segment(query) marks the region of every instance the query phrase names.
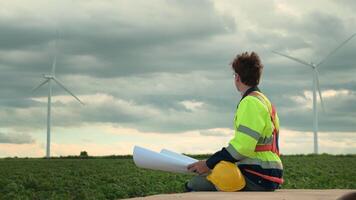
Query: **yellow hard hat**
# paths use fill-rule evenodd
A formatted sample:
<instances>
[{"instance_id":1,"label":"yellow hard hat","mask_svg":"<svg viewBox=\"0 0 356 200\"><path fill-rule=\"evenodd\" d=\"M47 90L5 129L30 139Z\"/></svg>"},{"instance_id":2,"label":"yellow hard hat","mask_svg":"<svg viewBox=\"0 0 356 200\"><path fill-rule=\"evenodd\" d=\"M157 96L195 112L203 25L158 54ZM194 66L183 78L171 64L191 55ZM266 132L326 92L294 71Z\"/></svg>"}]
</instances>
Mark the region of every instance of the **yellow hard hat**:
<instances>
[{"instance_id":1,"label":"yellow hard hat","mask_svg":"<svg viewBox=\"0 0 356 200\"><path fill-rule=\"evenodd\" d=\"M218 190L228 192L238 191L244 188L246 184L243 176L241 172L237 166L233 163L225 161L220 161L214 168L211 173L207 176L207 179L213 183Z\"/></svg>"}]
</instances>

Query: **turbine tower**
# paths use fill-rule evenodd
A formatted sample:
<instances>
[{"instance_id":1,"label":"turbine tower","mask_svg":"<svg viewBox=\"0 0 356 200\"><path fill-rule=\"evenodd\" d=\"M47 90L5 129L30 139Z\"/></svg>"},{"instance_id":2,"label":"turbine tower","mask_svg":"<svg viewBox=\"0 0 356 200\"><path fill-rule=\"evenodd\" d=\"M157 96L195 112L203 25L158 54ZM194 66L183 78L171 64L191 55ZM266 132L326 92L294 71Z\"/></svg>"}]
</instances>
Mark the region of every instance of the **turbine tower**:
<instances>
[{"instance_id":1,"label":"turbine tower","mask_svg":"<svg viewBox=\"0 0 356 200\"><path fill-rule=\"evenodd\" d=\"M301 64L305 65L309 67L313 70L313 121L314 141L314 154L318 154L318 122L317 101L317 95L316 93L318 89L318 91L322 108L325 111L324 106L320 89L319 77L318 68L330 57L339 49L343 46L355 36L356 36L356 32L348 38L348 39L343 42L332 51L323 59L317 64L315 64L312 62L307 62L298 58L293 57L285 54L280 53L276 51L271 51L274 53L281 56L285 57Z\"/></svg>"},{"instance_id":2,"label":"turbine tower","mask_svg":"<svg viewBox=\"0 0 356 200\"><path fill-rule=\"evenodd\" d=\"M32 92L36 91L38 89L42 86L48 83L48 96L47 115L47 137L46 154L46 158L50 158L50 152L51 132L51 107L52 87L52 80L56 83L83 105L85 104L76 96L69 90L55 77L55 73L57 57L57 39L55 42L55 53L52 65L52 69L50 73L51 74L45 75L44 73L43 77L45 80L32 90Z\"/></svg>"}]
</instances>

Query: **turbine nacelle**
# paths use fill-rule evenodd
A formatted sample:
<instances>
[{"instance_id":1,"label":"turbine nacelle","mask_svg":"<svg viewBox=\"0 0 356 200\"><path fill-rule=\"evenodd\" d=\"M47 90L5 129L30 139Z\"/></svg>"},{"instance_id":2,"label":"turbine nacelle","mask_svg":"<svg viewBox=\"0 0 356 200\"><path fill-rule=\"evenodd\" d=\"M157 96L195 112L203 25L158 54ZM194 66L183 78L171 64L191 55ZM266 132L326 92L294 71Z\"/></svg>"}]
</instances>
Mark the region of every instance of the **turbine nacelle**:
<instances>
[{"instance_id":1,"label":"turbine nacelle","mask_svg":"<svg viewBox=\"0 0 356 200\"><path fill-rule=\"evenodd\" d=\"M55 77L56 76L43 74L43 78L48 79L54 79Z\"/></svg>"},{"instance_id":2,"label":"turbine nacelle","mask_svg":"<svg viewBox=\"0 0 356 200\"><path fill-rule=\"evenodd\" d=\"M317 65L315 63L311 62L310 64L313 69L316 69L317 67Z\"/></svg>"}]
</instances>

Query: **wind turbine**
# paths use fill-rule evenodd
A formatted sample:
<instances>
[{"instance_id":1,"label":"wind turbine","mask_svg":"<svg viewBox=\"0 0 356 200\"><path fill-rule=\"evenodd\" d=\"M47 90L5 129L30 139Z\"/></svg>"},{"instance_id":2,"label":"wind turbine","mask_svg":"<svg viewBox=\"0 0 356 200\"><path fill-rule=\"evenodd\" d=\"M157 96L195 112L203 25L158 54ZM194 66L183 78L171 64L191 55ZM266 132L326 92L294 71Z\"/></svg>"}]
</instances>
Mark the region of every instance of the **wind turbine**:
<instances>
[{"instance_id":1,"label":"wind turbine","mask_svg":"<svg viewBox=\"0 0 356 200\"><path fill-rule=\"evenodd\" d=\"M324 108L324 104L322 99L322 95L320 89L319 77L318 68L330 57L338 50L343 46L355 36L356 36L356 32L348 38L348 39L343 42L332 51L323 59L317 64L316 64L312 62L307 62L298 58L293 57L285 54L280 53L276 51L271 51L274 53L281 56L285 57L294 61L312 68L313 72L313 118L314 138L314 153L318 155L318 123L317 102L317 96L316 91L318 90L319 95L321 104L323 111L325 110Z\"/></svg>"},{"instance_id":2,"label":"wind turbine","mask_svg":"<svg viewBox=\"0 0 356 200\"><path fill-rule=\"evenodd\" d=\"M43 78L46 79L36 87L32 89L32 93L38 89L42 86L48 83L48 96L47 115L47 139L46 154L46 158L50 158L50 151L51 131L51 106L52 86L52 80L56 83L83 105L85 104L76 96L69 90L55 77L55 73L57 56L57 40L55 40L55 53L52 65L52 69L50 73L51 74L43 74Z\"/></svg>"}]
</instances>

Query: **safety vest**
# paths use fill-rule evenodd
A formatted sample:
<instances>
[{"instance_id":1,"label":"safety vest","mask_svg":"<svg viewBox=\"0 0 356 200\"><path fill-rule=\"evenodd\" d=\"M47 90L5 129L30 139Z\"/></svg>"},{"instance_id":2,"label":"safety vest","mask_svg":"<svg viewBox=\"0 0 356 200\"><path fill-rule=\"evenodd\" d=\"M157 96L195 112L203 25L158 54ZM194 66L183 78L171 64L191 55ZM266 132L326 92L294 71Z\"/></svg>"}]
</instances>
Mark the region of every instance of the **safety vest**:
<instances>
[{"instance_id":1,"label":"safety vest","mask_svg":"<svg viewBox=\"0 0 356 200\"><path fill-rule=\"evenodd\" d=\"M279 134L279 120L275 108L265 96L261 92L253 91L241 100L235 116L234 124L235 126L235 137L230 141L229 145L226 149L238 161L237 165L243 164L246 165L258 165L262 168L267 169L278 169L282 170L283 166L279 156L278 138ZM283 183L283 179L276 177L271 177L255 171L247 169L243 170L268 180L279 183L279 184Z\"/></svg>"},{"instance_id":2,"label":"safety vest","mask_svg":"<svg viewBox=\"0 0 356 200\"><path fill-rule=\"evenodd\" d=\"M271 121L273 125L273 131L272 135L273 139L271 144L257 144L255 150L256 152L269 151L273 151L271 152L278 154L276 155L280 155L279 150L278 142L279 132L279 127L277 127L276 118L276 110L274 105L270 103L270 102L262 93L255 91L254 91L250 93L249 96L253 96L257 98L267 106Z\"/></svg>"},{"instance_id":3,"label":"safety vest","mask_svg":"<svg viewBox=\"0 0 356 200\"><path fill-rule=\"evenodd\" d=\"M259 165L263 168L271 169L272 168L282 169L282 164L279 155L278 141L279 125L279 120L275 108L263 94L257 91L253 91L246 97L241 100L235 116L235 137L230 141L229 146L225 149L241 164L248 164ZM215 185L218 190L223 191L237 191L242 189L245 185L245 180L241 173L239 168L235 164L224 161L220 161L206 178ZM270 176L248 169L243 170L267 180L281 184L283 183L283 178Z\"/></svg>"}]
</instances>

